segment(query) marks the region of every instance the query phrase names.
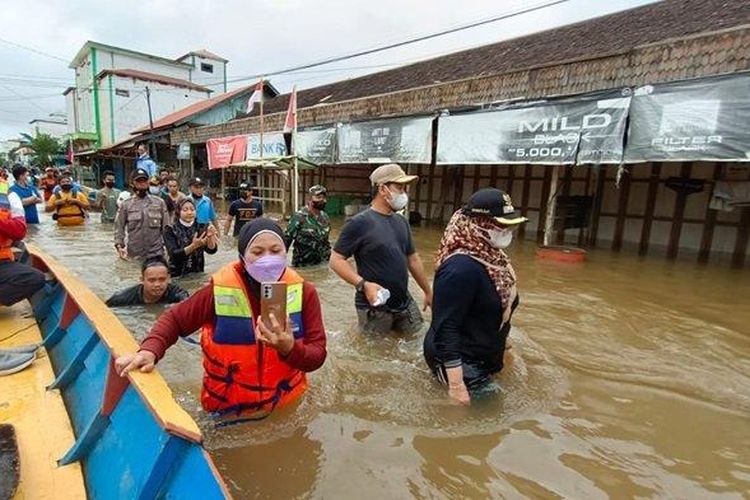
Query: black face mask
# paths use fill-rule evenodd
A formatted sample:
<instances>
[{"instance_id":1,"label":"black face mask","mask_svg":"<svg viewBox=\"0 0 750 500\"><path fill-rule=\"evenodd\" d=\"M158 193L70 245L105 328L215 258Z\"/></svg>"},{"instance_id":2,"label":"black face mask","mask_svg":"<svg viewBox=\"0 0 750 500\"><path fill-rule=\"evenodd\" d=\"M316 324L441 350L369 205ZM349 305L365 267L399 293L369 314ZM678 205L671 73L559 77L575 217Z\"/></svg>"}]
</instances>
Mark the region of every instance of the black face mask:
<instances>
[{"instance_id":1,"label":"black face mask","mask_svg":"<svg viewBox=\"0 0 750 500\"><path fill-rule=\"evenodd\" d=\"M203 197L203 196L201 193L200 195L198 194L192 193L192 195L195 199L199 199Z\"/></svg>"},{"instance_id":2,"label":"black face mask","mask_svg":"<svg viewBox=\"0 0 750 500\"><path fill-rule=\"evenodd\" d=\"M324 210L326 206L327 202L325 201L312 201L312 207L317 210Z\"/></svg>"},{"instance_id":3,"label":"black face mask","mask_svg":"<svg viewBox=\"0 0 750 500\"><path fill-rule=\"evenodd\" d=\"M60 186L61 190L67 192L72 190L72 185L69 185L65 184L67 185L62 185Z\"/></svg>"},{"instance_id":4,"label":"black face mask","mask_svg":"<svg viewBox=\"0 0 750 500\"><path fill-rule=\"evenodd\" d=\"M113 182L108 182L110 181L106 182L105 181L105 185L107 188L111 188L114 187L115 183Z\"/></svg>"},{"instance_id":5,"label":"black face mask","mask_svg":"<svg viewBox=\"0 0 750 500\"><path fill-rule=\"evenodd\" d=\"M148 188L143 189L141 188L136 188L135 191L137 196L141 198L145 198L148 193Z\"/></svg>"}]
</instances>

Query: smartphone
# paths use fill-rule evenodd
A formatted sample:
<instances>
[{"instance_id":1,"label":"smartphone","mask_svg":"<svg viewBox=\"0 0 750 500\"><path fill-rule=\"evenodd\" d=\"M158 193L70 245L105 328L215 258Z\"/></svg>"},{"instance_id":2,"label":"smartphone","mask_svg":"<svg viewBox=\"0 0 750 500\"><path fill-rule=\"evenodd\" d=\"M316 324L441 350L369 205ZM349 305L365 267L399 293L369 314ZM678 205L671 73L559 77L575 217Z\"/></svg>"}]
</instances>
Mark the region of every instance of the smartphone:
<instances>
[{"instance_id":1,"label":"smartphone","mask_svg":"<svg viewBox=\"0 0 750 500\"><path fill-rule=\"evenodd\" d=\"M272 325L269 316L272 312L276 319L283 328L286 328L287 310L287 287L286 283L280 282L261 283L261 295L260 299L261 309L261 319L268 328Z\"/></svg>"}]
</instances>

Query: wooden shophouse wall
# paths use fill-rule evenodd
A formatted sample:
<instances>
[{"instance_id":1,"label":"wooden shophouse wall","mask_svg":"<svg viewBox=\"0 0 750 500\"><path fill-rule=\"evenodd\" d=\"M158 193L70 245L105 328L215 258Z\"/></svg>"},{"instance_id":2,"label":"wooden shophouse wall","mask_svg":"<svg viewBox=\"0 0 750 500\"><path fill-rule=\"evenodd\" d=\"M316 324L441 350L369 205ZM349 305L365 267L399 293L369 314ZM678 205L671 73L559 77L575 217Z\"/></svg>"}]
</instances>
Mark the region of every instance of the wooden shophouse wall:
<instances>
[{"instance_id":1,"label":"wooden shophouse wall","mask_svg":"<svg viewBox=\"0 0 750 500\"><path fill-rule=\"evenodd\" d=\"M558 195L596 195L589 228L557 231L554 242L590 247L609 246L617 252L624 247L633 247L642 255L665 252L668 258L676 258L680 253L693 254L699 262L707 262L712 254L730 255L733 267L742 267L749 252L748 241L750 233L750 207L727 213L707 209L715 179L750 180L750 168L744 165L698 162L694 163L663 163L628 165L623 173L619 189L616 184L617 166L579 166L562 168L558 183ZM420 176L420 181L411 190L412 210L418 211L427 219L445 222L457 208L463 204L473 192L483 187L494 186L510 193L516 206L529 220L518 236L542 241L553 169L557 167L534 165L466 165L456 166L410 165L407 171ZM689 195L679 195L664 185L669 177L681 177L706 180L703 192Z\"/></svg>"}]
</instances>

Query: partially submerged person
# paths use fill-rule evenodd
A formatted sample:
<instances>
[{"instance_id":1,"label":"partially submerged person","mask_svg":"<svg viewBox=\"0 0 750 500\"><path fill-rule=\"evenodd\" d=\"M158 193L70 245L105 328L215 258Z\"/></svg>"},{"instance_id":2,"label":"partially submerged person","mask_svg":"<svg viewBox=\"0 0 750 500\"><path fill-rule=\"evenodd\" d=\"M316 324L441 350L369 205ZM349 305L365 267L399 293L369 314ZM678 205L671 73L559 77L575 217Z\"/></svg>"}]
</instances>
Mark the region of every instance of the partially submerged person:
<instances>
[{"instance_id":1,"label":"partially submerged person","mask_svg":"<svg viewBox=\"0 0 750 500\"><path fill-rule=\"evenodd\" d=\"M186 195L179 190L179 182L173 177L169 177L166 181L166 193L161 194L171 215L173 216L176 208L180 201L186 198Z\"/></svg>"},{"instance_id":2,"label":"partially submerged person","mask_svg":"<svg viewBox=\"0 0 750 500\"><path fill-rule=\"evenodd\" d=\"M27 224L39 224L39 217L37 209L37 204L43 201L41 196L37 189L29 183L29 171L24 165L17 165L13 167L12 173L16 183L9 189L18 195L22 202L25 214L25 219Z\"/></svg>"},{"instance_id":3,"label":"partially submerged person","mask_svg":"<svg viewBox=\"0 0 750 500\"><path fill-rule=\"evenodd\" d=\"M58 178L55 174L55 169L51 167L47 167L45 170L45 175L40 179L40 183L39 188L43 191L44 195L44 201L47 202L52 194L54 189L58 183Z\"/></svg>"},{"instance_id":4,"label":"partially submerged person","mask_svg":"<svg viewBox=\"0 0 750 500\"><path fill-rule=\"evenodd\" d=\"M205 261L204 253L215 254L218 248L218 236L214 225L197 224L195 207L192 199L186 198L178 203L176 210L176 215L174 223L165 229L164 240L169 258L169 267L171 276L176 277L204 271Z\"/></svg>"},{"instance_id":5,"label":"partially submerged person","mask_svg":"<svg viewBox=\"0 0 750 500\"><path fill-rule=\"evenodd\" d=\"M46 210L49 212L54 212L53 217L60 226L82 225L85 221L86 211L89 207L89 202L87 196L83 194L79 189L76 193L74 189L74 184L71 176L67 174L63 174L60 178L58 186L61 190L51 196L47 203Z\"/></svg>"},{"instance_id":6,"label":"partially submerged person","mask_svg":"<svg viewBox=\"0 0 750 500\"><path fill-rule=\"evenodd\" d=\"M154 365L179 338L200 329L204 372L201 403L204 410L222 415L238 416L249 413L267 412L298 399L307 389L306 373L319 369L326 357L326 339L320 304L315 287L286 266L286 252L281 227L267 219L256 219L243 227L238 239L239 260L230 263L213 275L210 282L187 300L167 310L158 320L142 343L139 352L118 357L115 368L122 377L131 370L152 371ZM260 320L260 283L281 281L287 284L287 318L271 318L270 324Z\"/></svg>"},{"instance_id":7,"label":"partially submerged person","mask_svg":"<svg viewBox=\"0 0 750 500\"><path fill-rule=\"evenodd\" d=\"M203 224L213 224L218 230L217 217L213 203L209 197L205 193L205 185L202 179L196 177L191 180L189 185L191 193L187 197L193 199L196 209L197 215L196 215L198 223Z\"/></svg>"},{"instance_id":8,"label":"partially submerged person","mask_svg":"<svg viewBox=\"0 0 750 500\"><path fill-rule=\"evenodd\" d=\"M356 288L355 303L360 331L366 333L387 333L391 331L402 333L415 333L422 327L423 319L418 306L408 290L409 271L425 294L423 311L432 304L432 290L424 272L422 261L416 251L408 223L404 217L397 213L408 206L408 184L416 180L416 176L406 175L398 164L388 164L377 168L370 176L373 192L373 200L370 208L358 214L345 224L335 245L330 261L330 267L345 281ZM356 263L356 270L348 260L352 255Z\"/></svg>"},{"instance_id":9,"label":"partially submerged person","mask_svg":"<svg viewBox=\"0 0 750 500\"><path fill-rule=\"evenodd\" d=\"M509 195L498 189L484 188L473 194L466 205L452 216L443 236L436 262L432 323L424 341L424 353L427 363L441 384L448 386L449 396L460 403L469 404L472 392L480 390L491 382L492 375L503 368L506 342L511 326L511 316L519 301L516 285L516 275L505 250L511 242L514 229L527 220L514 209Z\"/></svg>"},{"instance_id":10,"label":"partially submerged person","mask_svg":"<svg viewBox=\"0 0 750 500\"><path fill-rule=\"evenodd\" d=\"M225 234L228 234L234 217L234 230L233 234L236 238L245 224L263 215L263 207L261 202L253 197L254 191L252 184L248 182L244 182L239 185L239 191L240 199L231 202L225 222Z\"/></svg>"},{"instance_id":11,"label":"partially submerged person","mask_svg":"<svg viewBox=\"0 0 750 500\"><path fill-rule=\"evenodd\" d=\"M109 171L104 171L103 181L104 187L97 192L96 201L97 206L101 209L101 223L113 223L115 220L118 208L117 202L121 193L121 190L115 188L115 176L113 172Z\"/></svg>"},{"instance_id":12,"label":"partially submerged person","mask_svg":"<svg viewBox=\"0 0 750 500\"><path fill-rule=\"evenodd\" d=\"M326 206L327 196L326 188L320 184L310 187L308 204L296 212L290 219L285 232L288 246L293 246L292 266L299 267L316 265L329 260L331 253L331 247L329 239L330 229L330 219L324 210Z\"/></svg>"},{"instance_id":13,"label":"partially submerged person","mask_svg":"<svg viewBox=\"0 0 750 500\"><path fill-rule=\"evenodd\" d=\"M145 258L163 255L163 232L170 222L165 203L160 197L149 194L148 174L145 170L136 169L131 176L131 181L135 194L121 203L115 222L115 232L114 243L119 257L124 260L131 258Z\"/></svg>"},{"instance_id":14,"label":"partially submerged person","mask_svg":"<svg viewBox=\"0 0 750 500\"><path fill-rule=\"evenodd\" d=\"M163 257L157 256L146 259L143 263L141 270L141 283L127 288L114 294L105 302L108 307L115 307L164 303L175 303L180 302L188 298L188 292L171 282L168 265Z\"/></svg>"}]
</instances>

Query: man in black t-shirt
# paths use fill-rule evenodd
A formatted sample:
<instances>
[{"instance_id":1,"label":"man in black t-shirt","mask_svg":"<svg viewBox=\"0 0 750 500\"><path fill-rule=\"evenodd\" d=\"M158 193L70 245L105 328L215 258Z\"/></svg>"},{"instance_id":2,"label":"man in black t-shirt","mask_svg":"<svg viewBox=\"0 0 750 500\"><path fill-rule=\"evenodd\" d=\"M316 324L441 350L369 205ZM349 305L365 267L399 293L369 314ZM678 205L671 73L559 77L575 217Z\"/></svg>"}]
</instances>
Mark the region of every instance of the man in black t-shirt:
<instances>
[{"instance_id":1,"label":"man in black t-shirt","mask_svg":"<svg viewBox=\"0 0 750 500\"><path fill-rule=\"evenodd\" d=\"M432 291L425 275L421 260L416 252L408 223L398 212L406 208L408 201L408 184L418 177L406 175L398 164L389 164L377 168L370 176L374 197L370 208L351 219L344 227L331 255L330 266L341 278L356 288L355 302L360 331L370 333L386 333L393 331L404 333L415 333L420 329L423 320L419 308L408 291L408 277L409 271L425 294L423 311L432 304ZM352 255L356 263L356 270L348 260Z\"/></svg>"},{"instance_id":2,"label":"man in black t-shirt","mask_svg":"<svg viewBox=\"0 0 750 500\"><path fill-rule=\"evenodd\" d=\"M231 203L225 223L225 234L229 234L233 217L235 222L233 235L237 237L243 225L252 220L261 217L263 213L262 203L258 200L253 199L253 186L248 182L244 182L239 186L240 198Z\"/></svg>"},{"instance_id":3,"label":"man in black t-shirt","mask_svg":"<svg viewBox=\"0 0 750 500\"><path fill-rule=\"evenodd\" d=\"M106 302L107 306L114 307L162 303L177 303L188 298L188 292L176 285L172 284L166 260L161 255L147 259L142 266L141 284L130 287L120 291L111 296Z\"/></svg>"}]
</instances>

